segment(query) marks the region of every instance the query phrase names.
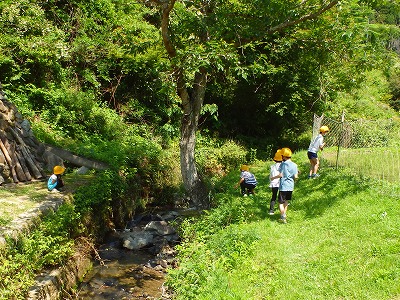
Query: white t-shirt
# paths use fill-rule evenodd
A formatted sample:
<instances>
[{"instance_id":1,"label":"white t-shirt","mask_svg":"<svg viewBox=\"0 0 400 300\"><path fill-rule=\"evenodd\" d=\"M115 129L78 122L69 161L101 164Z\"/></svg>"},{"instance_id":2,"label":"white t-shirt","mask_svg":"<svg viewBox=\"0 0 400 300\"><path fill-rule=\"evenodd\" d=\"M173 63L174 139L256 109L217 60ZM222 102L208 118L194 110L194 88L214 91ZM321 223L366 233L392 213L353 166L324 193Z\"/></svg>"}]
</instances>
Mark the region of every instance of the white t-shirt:
<instances>
[{"instance_id":1,"label":"white t-shirt","mask_svg":"<svg viewBox=\"0 0 400 300\"><path fill-rule=\"evenodd\" d=\"M320 148L323 143L324 138L322 134L318 134L314 140L310 143L308 150L309 152L316 153L320 150Z\"/></svg>"},{"instance_id":2,"label":"white t-shirt","mask_svg":"<svg viewBox=\"0 0 400 300\"><path fill-rule=\"evenodd\" d=\"M274 163L276 164L271 165L270 170L270 178L278 175L279 173L279 167L281 163L280 162ZM281 178L275 178L277 179L270 180L270 184L269 187L279 187L280 179Z\"/></svg>"}]
</instances>

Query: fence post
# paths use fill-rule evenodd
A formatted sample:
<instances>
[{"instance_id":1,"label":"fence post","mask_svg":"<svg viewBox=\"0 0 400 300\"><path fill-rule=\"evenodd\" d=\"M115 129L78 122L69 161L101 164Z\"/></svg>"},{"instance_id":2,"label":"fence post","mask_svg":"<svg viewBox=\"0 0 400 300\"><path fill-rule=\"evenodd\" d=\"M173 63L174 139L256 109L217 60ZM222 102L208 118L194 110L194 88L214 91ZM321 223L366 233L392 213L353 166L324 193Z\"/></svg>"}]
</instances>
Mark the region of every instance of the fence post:
<instances>
[{"instance_id":1,"label":"fence post","mask_svg":"<svg viewBox=\"0 0 400 300\"><path fill-rule=\"evenodd\" d=\"M338 168L338 163L340 150L340 146L343 138L343 127L344 123L345 111L343 111L341 121L340 129L340 133L338 141L337 155L336 160L336 171Z\"/></svg>"}]
</instances>

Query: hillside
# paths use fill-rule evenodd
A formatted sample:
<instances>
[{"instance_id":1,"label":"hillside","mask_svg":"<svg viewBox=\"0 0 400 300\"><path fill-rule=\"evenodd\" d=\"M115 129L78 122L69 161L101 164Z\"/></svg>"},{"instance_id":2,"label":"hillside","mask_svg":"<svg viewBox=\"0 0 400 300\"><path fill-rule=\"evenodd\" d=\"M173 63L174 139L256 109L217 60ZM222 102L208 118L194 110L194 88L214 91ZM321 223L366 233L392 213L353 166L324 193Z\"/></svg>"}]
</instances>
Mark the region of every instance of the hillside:
<instances>
[{"instance_id":1,"label":"hillside","mask_svg":"<svg viewBox=\"0 0 400 300\"><path fill-rule=\"evenodd\" d=\"M399 225L398 216L400 191L397 184L391 184L355 174L346 170L337 170L330 168L322 168L320 178L307 180L306 176L308 165L305 152L299 152L292 158L300 167L302 174L296 184L293 199L288 210L288 224L278 223L279 213L269 217L268 210L270 195L267 176L269 163L260 162L251 167L260 183L255 197L240 198L236 191L228 189L217 195L219 205L195 224L186 223L184 244L180 247L180 268L170 272L169 284L177 290L177 299L273 299L277 298L294 299L393 299L399 297L399 266L395 263L400 257L397 229ZM235 182L238 174L233 174L225 183L226 187Z\"/></svg>"}]
</instances>

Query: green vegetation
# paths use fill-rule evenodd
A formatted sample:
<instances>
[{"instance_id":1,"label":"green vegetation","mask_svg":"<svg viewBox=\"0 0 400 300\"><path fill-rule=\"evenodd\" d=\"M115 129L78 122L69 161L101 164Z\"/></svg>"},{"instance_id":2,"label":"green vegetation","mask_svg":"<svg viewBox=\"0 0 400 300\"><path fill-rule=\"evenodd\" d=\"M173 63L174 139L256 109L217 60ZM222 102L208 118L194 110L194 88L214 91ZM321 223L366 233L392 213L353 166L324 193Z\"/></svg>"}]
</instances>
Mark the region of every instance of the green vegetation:
<instances>
[{"instance_id":1,"label":"green vegetation","mask_svg":"<svg viewBox=\"0 0 400 300\"><path fill-rule=\"evenodd\" d=\"M399 23L400 3L390 0L341 1L317 17L274 32L275 26L311 13L326 1L176 1L170 16L171 41L177 51L169 60L160 32L162 15L155 1L4 0L0 2L0 81L8 98L30 122L36 136L39 140L109 164L110 170L92 173L86 178L73 176L74 166L67 162L67 186L74 186L72 202L42 224L38 231L16 242L8 241L9 249L1 255L1 298L22 298L35 274L45 267L61 264L73 250L73 240L90 235L100 238L111 227L122 228L128 218L150 206L168 205L187 199L180 162L181 147L185 142L195 147L195 168L206 187L212 209L199 219L187 221L181 226L185 241L180 247L181 268L171 271L170 284L181 299L201 297L205 299L326 298L393 298L398 296L397 270L395 263L397 243L394 229L400 224L393 218L398 188L385 180L398 183L398 152L400 92ZM299 180L289 214L289 224L285 228L266 215L269 194L266 162L278 147L287 146L296 151L307 148L311 135L311 122L314 113L339 120L344 111L347 121L371 120L381 123L383 127L364 125L355 128L361 142L379 142L379 149L343 149L340 153L339 170L326 167L335 165L335 150L327 149L322 165L323 177L317 181ZM42 200L42 191L33 184L14 190L0 187L0 225L6 225L18 214ZM253 163L260 183L256 199L241 199L231 187L237 179L236 168L243 162ZM204 105L193 113L176 93L176 87L187 92L187 96L201 101L204 90ZM185 137L187 127L181 125L182 116L194 116L191 139ZM21 205L9 207L6 200L14 195L29 196ZM303 173L307 173L302 151L298 157ZM377 195L391 205L377 201Z\"/></svg>"},{"instance_id":2,"label":"green vegetation","mask_svg":"<svg viewBox=\"0 0 400 300\"><path fill-rule=\"evenodd\" d=\"M79 221L81 217L70 204L65 204L59 208L56 213L50 213L39 225L35 230L26 236L21 236L17 241L7 240L7 247L3 248L0 255L0 272L2 280L0 284L0 299L25 299L30 286L34 284L35 278L40 271L46 268L55 267L65 262L74 252L74 240L82 234L84 230Z\"/></svg>"},{"instance_id":3,"label":"green vegetation","mask_svg":"<svg viewBox=\"0 0 400 300\"><path fill-rule=\"evenodd\" d=\"M170 270L168 283L176 292L177 299L273 299L277 298L292 299L392 299L399 296L399 266L395 263L400 255L397 229L400 223L396 213L400 208L398 186L354 174L345 170L323 169L321 177L315 180L306 180L308 164L306 152L297 152L293 159L303 173L296 184L293 200L288 210L288 224L278 223L278 212L273 216L268 215L270 192L268 187L269 163L259 162L252 169L260 183L256 197L239 198L238 192L230 189L216 195L218 206L194 222L187 220L182 227L184 242L179 247L180 267L175 270ZM232 186L236 180L237 174L232 174L226 179L225 187ZM380 162L376 161L375 167L379 168Z\"/></svg>"}]
</instances>

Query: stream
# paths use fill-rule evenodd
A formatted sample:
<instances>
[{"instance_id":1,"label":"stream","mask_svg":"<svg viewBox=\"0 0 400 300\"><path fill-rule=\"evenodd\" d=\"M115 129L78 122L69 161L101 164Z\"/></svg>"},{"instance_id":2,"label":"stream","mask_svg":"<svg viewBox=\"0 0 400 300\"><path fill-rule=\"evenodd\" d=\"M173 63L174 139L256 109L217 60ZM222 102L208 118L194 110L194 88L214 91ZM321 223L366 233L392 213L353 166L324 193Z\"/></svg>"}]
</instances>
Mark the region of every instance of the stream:
<instances>
[{"instance_id":1,"label":"stream","mask_svg":"<svg viewBox=\"0 0 400 300\"><path fill-rule=\"evenodd\" d=\"M192 210L185 210L178 212L174 211L171 218L171 212L159 213L152 215L141 216L130 223L124 231L115 231L105 238L104 243L97 250L99 258L93 262L93 268L85 277L83 281L79 286L75 295L77 299L88 300L106 300L113 299L118 300L127 299L170 299L171 296L164 286L166 272L166 268L173 267L176 262L174 258L175 252L172 247L178 243L179 238L174 232L173 236L169 231L173 227L166 225L168 221L178 218L183 218L197 214ZM154 234L154 228L149 229L153 229L154 238L149 245L139 249L131 250L126 248L126 243L127 235L131 234L140 236L145 230L147 233L150 225L163 223L164 234ZM156 227L159 231L161 227Z\"/></svg>"},{"instance_id":2,"label":"stream","mask_svg":"<svg viewBox=\"0 0 400 300\"><path fill-rule=\"evenodd\" d=\"M163 292L162 289L165 274L161 271L157 271L150 267L145 267L154 256L144 251L134 251L113 246L113 243L103 245L98 251L102 261L96 261L92 270L86 275L77 292L78 298L84 300L93 299L97 300L108 299L162 299Z\"/></svg>"}]
</instances>

